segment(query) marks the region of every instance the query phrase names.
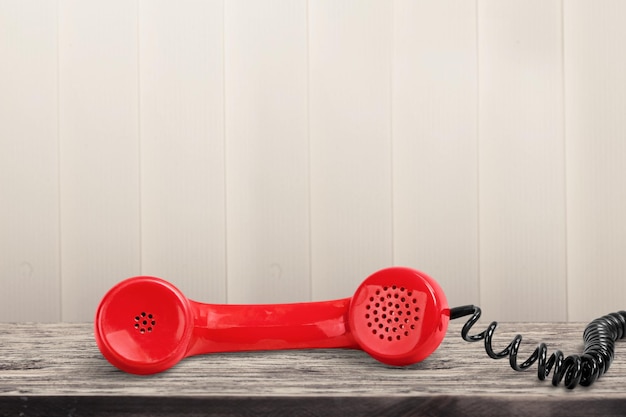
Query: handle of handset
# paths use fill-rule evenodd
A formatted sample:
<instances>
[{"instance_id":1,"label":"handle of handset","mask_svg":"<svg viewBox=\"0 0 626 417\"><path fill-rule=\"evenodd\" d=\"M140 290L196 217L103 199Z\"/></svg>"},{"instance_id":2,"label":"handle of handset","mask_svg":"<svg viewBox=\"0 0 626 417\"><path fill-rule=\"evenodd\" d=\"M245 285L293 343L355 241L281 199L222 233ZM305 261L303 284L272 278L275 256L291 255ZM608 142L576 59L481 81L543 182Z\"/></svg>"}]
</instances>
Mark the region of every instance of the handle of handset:
<instances>
[{"instance_id":1,"label":"handle of handset","mask_svg":"<svg viewBox=\"0 0 626 417\"><path fill-rule=\"evenodd\" d=\"M215 305L191 302L191 306L194 312L194 329L186 356L209 353L260 350L273 350L319 348L357 348L356 342L346 327L350 298L330 301L305 303L252 305Z\"/></svg>"}]
</instances>

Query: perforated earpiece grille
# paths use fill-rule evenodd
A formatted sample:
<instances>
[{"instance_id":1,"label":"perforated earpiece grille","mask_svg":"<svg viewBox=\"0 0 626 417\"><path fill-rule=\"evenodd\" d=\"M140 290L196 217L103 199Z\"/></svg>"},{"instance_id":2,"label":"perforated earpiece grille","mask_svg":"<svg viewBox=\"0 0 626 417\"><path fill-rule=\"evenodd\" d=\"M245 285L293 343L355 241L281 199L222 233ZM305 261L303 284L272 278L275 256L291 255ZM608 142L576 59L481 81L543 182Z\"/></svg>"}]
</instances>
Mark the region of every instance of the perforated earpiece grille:
<instances>
[{"instance_id":1,"label":"perforated earpiece grille","mask_svg":"<svg viewBox=\"0 0 626 417\"><path fill-rule=\"evenodd\" d=\"M393 286L385 286L377 289L373 295L369 297L369 301L365 306L366 311L365 318L367 321L367 326L372 329L372 334L377 336L381 340L387 340L388 342L399 341L404 337L409 337L412 330L415 330L417 321L419 321L419 315L420 309L417 305L417 299L413 297L413 292L402 287Z\"/></svg>"}]
</instances>

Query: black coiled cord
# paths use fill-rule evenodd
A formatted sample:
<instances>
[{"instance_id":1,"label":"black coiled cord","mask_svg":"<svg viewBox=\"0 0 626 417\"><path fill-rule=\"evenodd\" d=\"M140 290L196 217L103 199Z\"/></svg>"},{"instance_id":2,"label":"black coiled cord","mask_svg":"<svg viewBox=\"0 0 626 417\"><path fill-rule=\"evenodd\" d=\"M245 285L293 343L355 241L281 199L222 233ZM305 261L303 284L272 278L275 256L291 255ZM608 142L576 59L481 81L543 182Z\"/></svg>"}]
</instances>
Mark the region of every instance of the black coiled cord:
<instances>
[{"instance_id":1,"label":"black coiled cord","mask_svg":"<svg viewBox=\"0 0 626 417\"><path fill-rule=\"evenodd\" d=\"M565 357L561 351L557 350L548 357L546 343L540 343L530 357L519 365L517 357L522 339L522 335L517 335L505 349L500 352L494 352L492 345L492 340L497 324L494 320L487 329L477 335L469 335L469 331L481 316L480 307L469 305L451 309L451 319L472 315L463 327L461 333L462 338L469 342L484 340L486 353L493 359L500 359L508 356L511 367L517 371L524 371L536 362L538 363L538 380L544 380L553 369L552 384L557 387L563 379L566 387L573 390L577 385L589 386L607 371L614 357L615 341L626 336L626 311L621 311L603 316L592 321L585 329L583 334L584 348L582 355L572 355Z\"/></svg>"}]
</instances>

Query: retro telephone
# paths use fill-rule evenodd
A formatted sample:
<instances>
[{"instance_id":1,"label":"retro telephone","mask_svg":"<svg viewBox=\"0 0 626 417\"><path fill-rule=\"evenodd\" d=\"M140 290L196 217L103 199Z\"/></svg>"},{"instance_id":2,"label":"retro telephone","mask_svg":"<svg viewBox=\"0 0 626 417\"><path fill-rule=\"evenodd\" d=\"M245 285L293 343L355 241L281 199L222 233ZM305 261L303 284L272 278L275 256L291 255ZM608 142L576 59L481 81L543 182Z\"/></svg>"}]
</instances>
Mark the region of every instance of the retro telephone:
<instances>
[{"instance_id":1,"label":"retro telephone","mask_svg":"<svg viewBox=\"0 0 626 417\"><path fill-rule=\"evenodd\" d=\"M172 284L159 278L145 276L130 278L119 283L109 290L98 306L95 319L95 338L100 351L111 364L124 371L136 374L152 374L167 370L186 357L199 354L236 351L320 348L347 348L363 350L380 362L395 366L404 366L419 362L428 357L442 342L450 319L471 316L460 333L466 341L484 340L487 355L495 359L508 357L512 368L519 371L525 370L537 361L539 379L544 380L553 369L552 383L556 386L563 380L566 386L589 385L607 371L613 358L615 341L622 338L626 332L626 312L611 313L588 324L583 336L585 343L583 355L565 356L558 350L548 358L546 345L541 343L527 360L518 365L517 355L522 338L519 334L502 352L494 352L491 341L498 322L492 322L486 330L476 335L469 335L470 330L480 317L481 309L472 305L449 308L444 292L435 280L422 272L404 267L391 267L375 272L361 283L352 297L329 301L305 303L246 305L205 304L190 300Z\"/></svg>"}]
</instances>

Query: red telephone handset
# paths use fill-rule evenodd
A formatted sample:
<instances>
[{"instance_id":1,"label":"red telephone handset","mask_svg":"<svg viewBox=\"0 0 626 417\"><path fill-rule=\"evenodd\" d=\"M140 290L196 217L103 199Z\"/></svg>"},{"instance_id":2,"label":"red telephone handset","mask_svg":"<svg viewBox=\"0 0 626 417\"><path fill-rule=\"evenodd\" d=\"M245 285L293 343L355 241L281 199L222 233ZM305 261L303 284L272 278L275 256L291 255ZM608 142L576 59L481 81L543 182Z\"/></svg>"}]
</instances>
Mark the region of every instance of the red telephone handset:
<instances>
[{"instance_id":1,"label":"red telephone handset","mask_svg":"<svg viewBox=\"0 0 626 417\"><path fill-rule=\"evenodd\" d=\"M380 362L397 366L409 365L425 359L439 346L445 335L450 317L450 312L445 295L437 282L424 273L404 267L392 267L375 272L361 284L351 298L320 302L284 304L241 305L205 304L189 300L173 285L159 278L143 276L123 280L106 293L97 310L95 321L95 336L98 347L107 360L121 370L136 374L150 374L167 370L185 357L199 354L251 350L266 350L320 348L344 348L361 349Z\"/></svg>"}]
</instances>

